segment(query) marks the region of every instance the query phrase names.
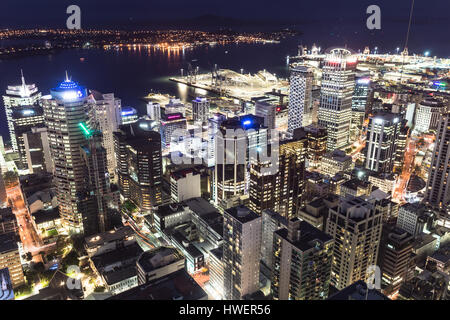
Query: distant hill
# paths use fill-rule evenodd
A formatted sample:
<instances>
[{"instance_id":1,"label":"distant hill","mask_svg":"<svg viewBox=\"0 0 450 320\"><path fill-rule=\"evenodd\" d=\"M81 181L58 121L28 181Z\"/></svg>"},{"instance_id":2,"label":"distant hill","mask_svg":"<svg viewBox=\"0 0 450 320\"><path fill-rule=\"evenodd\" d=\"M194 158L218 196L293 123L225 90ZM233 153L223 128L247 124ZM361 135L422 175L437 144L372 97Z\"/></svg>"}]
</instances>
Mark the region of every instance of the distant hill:
<instances>
[{"instance_id":1,"label":"distant hill","mask_svg":"<svg viewBox=\"0 0 450 320\"><path fill-rule=\"evenodd\" d=\"M240 19L221 16L210 14L189 18L176 19L144 20L146 21L132 19L126 22L126 27L130 28L137 27L160 28L194 29L203 29L208 30L229 28L238 29L244 28L259 29L279 29L301 24L301 21L288 21L278 20L256 19Z\"/></svg>"}]
</instances>

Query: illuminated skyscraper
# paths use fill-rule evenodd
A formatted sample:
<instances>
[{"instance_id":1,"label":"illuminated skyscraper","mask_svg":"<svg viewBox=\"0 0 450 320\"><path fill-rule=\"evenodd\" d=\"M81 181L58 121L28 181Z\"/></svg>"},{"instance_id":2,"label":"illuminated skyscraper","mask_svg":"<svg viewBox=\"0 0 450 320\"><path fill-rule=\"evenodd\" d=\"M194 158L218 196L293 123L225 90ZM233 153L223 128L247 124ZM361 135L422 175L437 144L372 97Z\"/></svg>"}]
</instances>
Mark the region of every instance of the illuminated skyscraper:
<instances>
[{"instance_id":1,"label":"illuminated skyscraper","mask_svg":"<svg viewBox=\"0 0 450 320\"><path fill-rule=\"evenodd\" d=\"M209 112L210 102L204 97L197 97L196 99L192 101L192 109L193 121L196 122L207 122L209 117Z\"/></svg>"},{"instance_id":2,"label":"illuminated skyscraper","mask_svg":"<svg viewBox=\"0 0 450 320\"><path fill-rule=\"evenodd\" d=\"M290 77L288 117L288 132L292 133L297 128L303 127L303 118L306 111L311 109L312 99L312 91L313 73L311 69L305 66L299 66L292 68Z\"/></svg>"},{"instance_id":3,"label":"illuminated skyscraper","mask_svg":"<svg viewBox=\"0 0 450 320\"><path fill-rule=\"evenodd\" d=\"M261 216L250 210L244 206L238 206L226 210L224 213L223 236L224 240L223 250L224 298L228 300L240 300L244 295L255 293L259 288L260 260L261 234Z\"/></svg>"},{"instance_id":4,"label":"illuminated skyscraper","mask_svg":"<svg viewBox=\"0 0 450 320\"><path fill-rule=\"evenodd\" d=\"M447 106L441 101L437 99L426 99L420 103L417 108L415 121L415 125L414 129L422 133L427 133L430 131L436 132L443 115L446 113Z\"/></svg>"},{"instance_id":5,"label":"illuminated skyscraper","mask_svg":"<svg viewBox=\"0 0 450 320\"><path fill-rule=\"evenodd\" d=\"M370 78L369 75L359 75L359 77L357 77L354 91L352 101L352 110L357 111L366 112L366 107L369 91L370 82Z\"/></svg>"},{"instance_id":6,"label":"illuminated skyscraper","mask_svg":"<svg viewBox=\"0 0 450 320\"><path fill-rule=\"evenodd\" d=\"M393 169L396 156L398 142L398 138L401 126L401 123L398 115L390 113L379 113L370 117L367 131L367 135L365 151L365 155L366 159L365 164L366 169L380 173L391 173Z\"/></svg>"},{"instance_id":7,"label":"illuminated skyscraper","mask_svg":"<svg viewBox=\"0 0 450 320\"><path fill-rule=\"evenodd\" d=\"M102 133L98 131L92 131L86 136L87 140L81 148L81 153L84 160L85 168L85 186L90 197L89 201L86 201L85 210L90 212L87 216L93 220L84 228L85 235L90 235L109 230L108 211L108 202L111 196L110 181L107 174L108 170L107 163L107 151L102 144L103 140Z\"/></svg>"},{"instance_id":8,"label":"illuminated skyscraper","mask_svg":"<svg viewBox=\"0 0 450 320\"><path fill-rule=\"evenodd\" d=\"M161 137L157 132L153 131L151 125L153 121L141 119L134 123L120 126L119 131L114 132L115 150L117 162L117 172L120 192L123 199L128 199L134 202L140 209L143 214L151 213L152 209L161 204L162 198L161 192L162 176L162 164Z\"/></svg>"},{"instance_id":9,"label":"illuminated skyscraper","mask_svg":"<svg viewBox=\"0 0 450 320\"><path fill-rule=\"evenodd\" d=\"M263 146L267 146L267 128L263 126L263 119L252 115L246 115L246 116L229 119L222 122L216 136L215 153L214 196L216 204L220 204L224 207L230 207L225 203L233 198L241 196L247 193L250 181L250 177L248 169L250 161L250 154L257 154L257 150Z\"/></svg>"},{"instance_id":10,"label":"illuminated skyscraper","mask_svg":"<svg viewBox=\"0 0 450 320\"><path fill-rule=\"evenodd\" d=\"M297 218L289 220L287 228L283 228L274 232L273 251L273 266L271 286L272 293L275 300L323 300L327 298L330 283L331 267L333 252L333 238L308 223Z\"/></svg>"},{"instance_id":11,"label":"illuminated skyscraper","mask_svg":"<svg viewBox=\"0 0 450 320\"><path fill-rule=\"evenodd\" d=\"M115 97L113 93L105 94L95 91L91 91L90 98L93 106L89 111L90 122L89 125L91 129L95 129L101 131L102 135L102 146L106 149L107 161L107 166L110 178L114 181L115 179L116 162L114 150L114 145L113 132L117 131L119 126L121 123L121 100Z\"/></svg>"},{"instance_id":12,"label":"illuminated skyscraper","mask_svg":"<svg viewBox=\"0 0 450 320\"><path fill-rule=\"evenodd\" d=\"M14 152L18 152L18 149L12 116L14 110L19 107L29 106L33 106L37 104L41 96L41 94L35 84L26 85L24 77L22 72L21 80L22 78L22 84L14 86L8 86L6 93L3 97L4 104L8 126L12 145Z\"/></svg>"},{"instance_id":13,"label":"illuminated skyscraper","mask_svg":"<svg viewBox=\"0 0 450 320\"><path fill-rule=\"evenodd\" d=\"M339 205L335 208L330 208L326 228L326 233L332 237L335 241L331 274L332 279L331 282L337 289L342 289L359 280L367 281L368 277L367 269L371 266L376 265L381 234L382 226L382 212L376 209L376 204L374 201L368 202L361 197L347 196L341 199Z\"/></svg>"},{"instance_id":14,"label":"illuminated skyscraper","mask_svg":"<svg viewBox=\"0 0 450 320\"><path fill-rule=\"evenodd\" d=\"M429 173L424 201L433 206L439 208L443 208L449 204L450 204L450 164L450 114L446 114L440 121L436 137L435 146L430 166Z\"/></svg>"},{"instance_id":15,"label":"illuminated skyscraper","mask_svg":"<svg viewBox=\"0 0 450 320\"><path fill-rule=\"evenodd\" d=\"M86 88L71 80L66 76L65 80L51 90L51 94L43 97L42 102L45 120L48 130L48 137L50 149L54 164L54 182L56 187L57 199L63 226L71 233L82 233L90 228L89 224L97 218L89 215L93 214L86 204L90 201L90 195L86 193L85 176L85 165L81 153L81 147L86 141L86 136L90 132L86 125L88 121L88 110L91 106L89 105Z\"/></svg>"},{"instance_id":16,"label":"illuminated skyscraper","mask_svg":"<svg viewBox=\"0 0 450 320\"><path fill-rule=\"evenodd\" d=\"M347 49L332 49L327 55L324 62L321 89L320 105L318 117L319 125L326 128L328 133L327 148L329 152L339 148L345 147L349 143L352 97L354 92L355 80L356 57Z\"/></svg>"},{"instance_id":17,"label":"illuminated skyscraper","mask_svg":"<svg viewBox=\"0 0 450 320\"><path fill-rule=\"evenodd\" d=\"M281 142L278 150L272 150L266 154L270 157L262 162L259 158L250 162L250 175L249 208L260 215L264 209L269 209L274 210L287 219L295 217L299 209L303 205L305 189L305 166L307 150L307 139L305 131L301 128L298 128L293 131L292 139ZM270 168L277 164L277 170L264 172L263 169ZM271 153L276 152L279 155L272 160ZM266 146L262 146L262 151L265 151ZM279 162L274 164L274 160Z\"/></svg>"},{"instance_id":18,"label":"illuminated skyscraper","mask_svg":"<svg viewBox=\"0 0 450 320\"><path fill-rule=\"evenodd\" d=\"M32 128L42 128L45 126L44 121L43 109L39 105L30 106L18 107L14 108L11 116L13 124L14 132L15 136L20 159L21 169L27 169L28 167L26 151L25 140L25 135L30 132L31 132Z\"/></svg>"}]
</instances>

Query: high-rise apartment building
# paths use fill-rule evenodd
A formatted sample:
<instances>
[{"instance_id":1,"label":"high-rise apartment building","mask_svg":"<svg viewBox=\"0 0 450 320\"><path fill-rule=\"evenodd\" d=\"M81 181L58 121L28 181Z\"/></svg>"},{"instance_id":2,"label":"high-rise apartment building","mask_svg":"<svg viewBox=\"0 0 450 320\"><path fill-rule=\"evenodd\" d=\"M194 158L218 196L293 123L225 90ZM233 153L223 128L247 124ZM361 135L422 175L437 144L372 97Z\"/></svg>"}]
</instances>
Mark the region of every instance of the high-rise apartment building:
<instances>
[{"instance_id":1,"label":"high-rise apartment building","mask_svg":"<svg viewBox=\"0 0 450 320\"><path fill-rule=\"evenodd\" d=\"M152 208L161 204L162 198L161 192L162 176L162 163L161 138L159 134L151 129L151 121L142 119L134 123L120 126L119 131L114 132L115 148L117 163L118 184L122 198L132 200L140 209L143 214L151 213Z\"/></svg>"},{"instance_id":2,"label":"high-rise apartment building","mask_svg":"<svg viewBox=\"0 0 450 320\"><path fill-rule=\"evenodd\" d=\"M244 206L239 206L225 210L224 215L223 236L224 240L223 251L224 285L224 298L227 300L241 300L246 294L251 294L259 290L260 260L261 232L261 216L250 210Z\"/></svg>"},{"instance_id":3,"label":"high-rise apartment building","mask_svg":"<svg viewBox=\"0 0 450 320\"><path fill-rule=\"evenodd\" d=\"M41 94L35 84L26 84L24 77L22 72L22 78L21 76L22 84L13 86L8 86L6 93L3 97L4 104L9 131L12 145L14 152L18 152L18 146L16 141L16 137L14 129L14 123L12 117L13 112L16 108L20 107L29 106L35 106L38 102L41 97Z\"/></svg>"},{"instance_id":4,"label":"high-rise apartment building","mask_svg":"<svg viewBox=\"0 0 450 320\"><path fill-rule=\"evenodd\" d=\"M38 105L33 106L17 107L13 110L11 117L13 124L20 161L21 167L23 170L28 168L26 153L26 149L24 141L24 135L29 132L31 132L32 128L42 128L45 126L44 121L44 116L42 107Z\"/></svg>"},{"instance_id":5,"label":"high-rise apartment building","mask_svg":"<svg viewBox=\"0 0 450 320\"><path fill-rule=\"evenodd\" d=\"M450 204L450 148L450 114L446 114L440 121L436 136L434 151L432 157L426 189L426 194L424 200L427 203L438 208L443 208Z\"/></svg>"},{"instance_id":6,"label":"high-rise apartment building","mask_svg":"<svg viewBox=\"0 0 450 320\"><path fill-rule=\"evenodd\" d=\"M304 126L303 119L306 111L312 108L312 95L313 73L311 69L305 66L298 66L291 69L289 93L288 122L288 132L292 133L296 129Z\"/></svg>"},{"instance_id":7,"label":"high-rise apartment building","mask_svg":"<svg viewBox=\"0 0 450 320\"><path fill-rule=\"evenodd\" d=\"M311 124L313 125L306 126L305 129L307 136L308 145L307 158L307 167L310 168L316 169L320 168L321 160L324 155L325 155L326 151L327 137L327 133L326 129L317 125Z\"/></svg>"},{"instance_id":8,"label":"high-rise apartment building","mask_svg":"<svg viewBox=\"0 0 450 320\"><path fill-rule=\"evenodd\" d=\"M385 294L390 294L400 289L402 283L406 282L413 257L413 249L412 245L414 239L412 235L399 227L383 229L383 240L380 245L379 263L381 274L381 285Z\"/></svg>"},{"instance_id":9,"label":"high-rise apartment building","mask_svg":"<svg viewBox=\"0 0 450 320\"><path fill-rule=\"evenodd\" d=\"M376 265L382 228L382 213L377 210L374 201L367 201L360 197L347 196L341 199L339 205L335 208L330 208L326 226L326 233L330 235L335 241L331 274L332 278L331 283L338 289L342 289L359 280L366 281L369 277L369 267Z\"/></svg>"},{"instance_id":10,"label":"high-rise apartment building","mask_svg":"<svg viewBox=\"0 0 450 320\"><path fill-rule=\"evenodd\" d=\"M399 116L397 114L387 113L377 113L369 118L365 151L365 168L378 173L391 173L393 169L397 150L399 133L401 128L401 124Z\"/></svg>"},{"instance_id":11,"label":"high-rise apartment building","mask_svg":"<svg viewBox=\"0 0 450 320\"><path fill-rule=\"evenodd\" d=\"M261 215L262 219L262 230L261 253L261 261L263 266L269 269L267 273L271 274L273 266L273 248L274 232L282 228L287 228L288 224L288 220L275 211L267 209L269 210L263 210Z\"/></svg>"},{"instance_id":12,"label":"high-rise apartment building","mask_svg":"<svg viewBox=\"0 0 450 320\"><path fill-rule=\"evenodd\" d=\"M114 150L114 145L113 132L117 131L122 120L121 115L122 110L121 105L121 100L115 97L113 93L103 94L96 91L91 91L90 100L91 98L92 107L89 111L90 121L89 125L91 129L95 129L101 131L102 135L102 142L103 146L106 150L107 158L107 166L109 175L111 180L115 180L116 162Z\"/></svg>"},{"instance_id":13,"label":"high-rise apartment building","mask_svg":"<svg viewBox=\"0 0 450 320\"><path fill-rule=\"evenodd\" d=\"M266 209L274 210L286 218L296 217L298 211L302 206L304 201L305 185L305 166L307 154L307 137L303 128L296 128L292 135L292 139L280 142L278 149L267 147L272 150L267 152L268 158L261 160L259 157L250 163L250 173L249 208L260 214ZM278 152L278 156L271 157L274 152ZM265 152L266 147L261 147L261 151ZM274 167L274 171L269 169Z\"/></svg>"},{"instance_id":14,"label":"high-rise apartment building","mask_svg":"<svg viewBox=\"0 0 450 320\"><path fill-rule=\"evenodd\" d=\"M97 131L93 131L86 134L87 141L81 148L81 152L85 165L85 185L91 197L90 201L86 207L86 210L91 210L93 213L86 215L93 218L85 228L85 235L90 235L98 233L108 231L110 226L108 203L112 197L111 192L109 175L107 174L108 170L107 150L103 146L103 137L101 132Z\"/></svg>"},{"instance_id":15,"label":"high-rise apartment building","mask_svg":"<svg viewBox=\"0 0 450 320\"><path fill-rule=\"evenodd\" d=\"M332 49L327 55L324 62L321 87L320 104L318 116L319 124L327 129L328 136L327 145L327 150L332 151L336 149L345 147L349 142L351 115L352 97L354 92L355 82L355 72L357 61L355 56L347 49Z\"/></svg>"},{"instance_id":16,"label":"high-rise apartment building","mask_svg":"<svg viewBox=\"0 0 450 320\"><path fill-rule=\"evenodd\" d=\"M308 223L297 218L293 218L288 223L288 227L275 231L273 249L274 256L271 289L273 296L275 300L322 300L327 298L331 277L331 267L333 252L333 246L334 242L333 238Z\"/></svg>"},{"instance_id":17,"label":"high-rise apartment building","mask_svg":"<svg viewBox=\"0 0 450 320\"><path fill-rule=\"evenodd\" d=\"M56 187L57 199L63 226L71 233L84 233L85 228L91 228L88 224L97 218L90 215L95 213L89 208L91 197L86 188L85 181L85 165L81 153L81 147L86 141L85 134L90 131L87 126L88 120L88 110L92 107L89 103L86 88L71 80L66 75L66 80L51 90L51 94L43 97L42 102L45 120L48 130L48 137L50 149L54 165L54 182Z\"/></svg>"}]
</instances>

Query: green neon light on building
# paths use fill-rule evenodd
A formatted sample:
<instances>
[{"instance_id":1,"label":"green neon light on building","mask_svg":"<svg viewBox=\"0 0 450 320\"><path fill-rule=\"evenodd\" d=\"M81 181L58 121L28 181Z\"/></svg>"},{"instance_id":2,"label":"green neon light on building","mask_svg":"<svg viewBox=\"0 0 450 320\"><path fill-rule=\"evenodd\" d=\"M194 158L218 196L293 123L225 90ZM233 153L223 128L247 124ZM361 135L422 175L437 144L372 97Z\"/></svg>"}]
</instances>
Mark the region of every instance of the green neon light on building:
<instances>
[{"instance_id":1,"label":"green neon light on building","mask_svg":"<svg viewBox=\"0 0 450 320\"><path fill-rule=\"evenodd\" d=\"M85 125L86 124L80 123L79 124L79 125L83 131L84 134L89 137L92 133L91 132Z\"/></svg>"}]
</instances>

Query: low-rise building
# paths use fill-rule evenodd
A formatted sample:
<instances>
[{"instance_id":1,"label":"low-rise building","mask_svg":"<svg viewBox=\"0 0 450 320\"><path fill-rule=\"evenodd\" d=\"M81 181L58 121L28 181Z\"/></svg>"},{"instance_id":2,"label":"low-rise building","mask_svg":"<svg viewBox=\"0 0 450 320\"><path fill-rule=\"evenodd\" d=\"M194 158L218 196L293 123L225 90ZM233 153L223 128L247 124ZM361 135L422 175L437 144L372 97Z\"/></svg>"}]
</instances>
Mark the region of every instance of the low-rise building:
<instances>
[{"instance_id":1,"label":"low-rise building","mask_svg":"<svg viewBox=\"0 0 450 320\"><path fill-rule=\"evenodd\" d=\"M160 247L155 249L148 251L142 253L137 260L136 264L137 268L138 280L139 285L141 285L157 280L177 271L184 269L185 259L181 253L176 248Z\"/></svg>"},{"instance_id":2,"label":"low-rise building","mask_svg":"<svg viewBox=\"0 0 450 320\"><path fill-rule=\"evenodd\" d=\"M327 153L322 157L321 162L320 170L322 174L332 177L338 173L341 172L351 171L354 166L352 159L352 157L347 155L344 151L337 149L332 152Z\"/></svg>"}]
</instances>

